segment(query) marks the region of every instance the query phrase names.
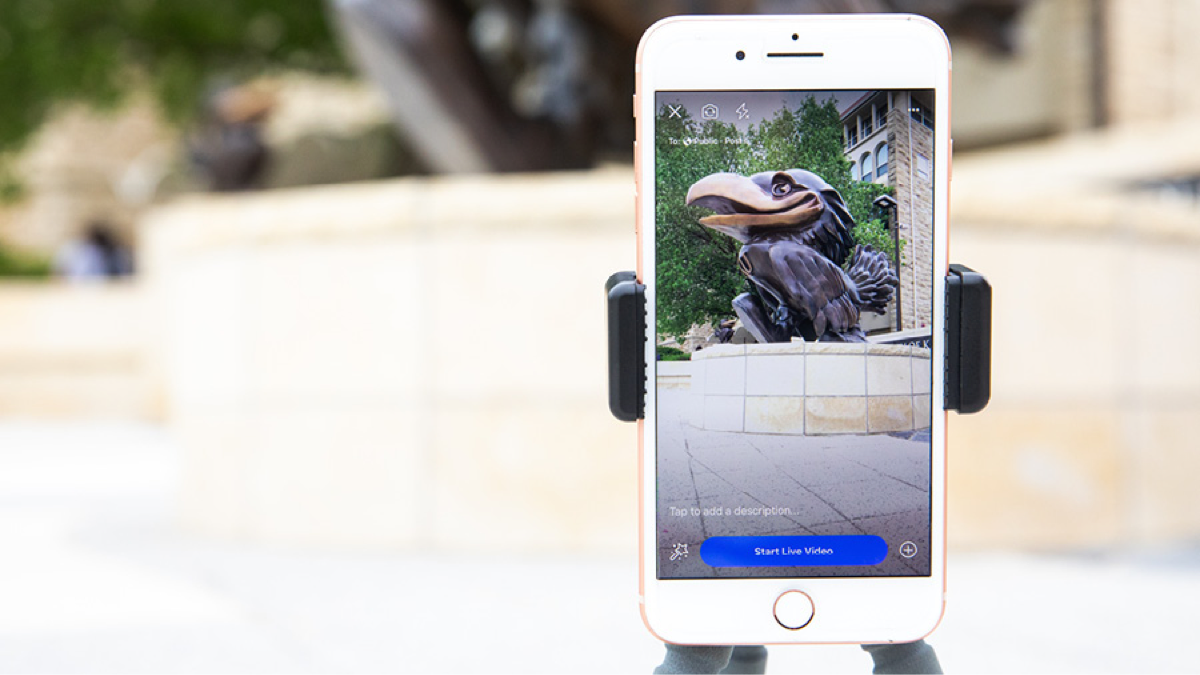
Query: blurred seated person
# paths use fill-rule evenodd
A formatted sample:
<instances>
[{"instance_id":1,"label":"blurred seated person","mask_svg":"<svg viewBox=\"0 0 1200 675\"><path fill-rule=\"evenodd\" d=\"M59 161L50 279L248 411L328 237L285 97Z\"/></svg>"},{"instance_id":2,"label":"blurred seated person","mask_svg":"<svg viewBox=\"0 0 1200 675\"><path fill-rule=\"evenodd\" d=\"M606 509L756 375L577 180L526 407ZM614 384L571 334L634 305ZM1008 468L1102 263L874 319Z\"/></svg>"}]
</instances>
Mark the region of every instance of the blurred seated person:
<instances>
[{"instance_id":1,"label":"blurred seated person","mask_svg":"<svg viewBox=\"0 0 1200 675\"><path fill-rule=\"evenodd\" d=\"M132 255L128 247L121 242L110 225L103 221L96 220L89 223L80 237L64 245L57 254L54 263L55 272L63 278L73 282L109 281L132 275L133 271Z\"/></svg>"}]
</instances>

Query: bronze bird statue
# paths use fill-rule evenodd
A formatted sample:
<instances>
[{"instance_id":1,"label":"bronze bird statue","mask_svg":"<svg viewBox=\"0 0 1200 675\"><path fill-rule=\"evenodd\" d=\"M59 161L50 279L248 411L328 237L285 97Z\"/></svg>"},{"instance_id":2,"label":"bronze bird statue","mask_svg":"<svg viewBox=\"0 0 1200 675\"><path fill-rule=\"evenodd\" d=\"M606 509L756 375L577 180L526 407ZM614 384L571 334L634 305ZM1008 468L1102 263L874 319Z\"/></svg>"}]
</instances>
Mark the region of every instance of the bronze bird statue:
<instances>
[{"instance_id":1,"label":"bronze bird statue","mask_svg":"<svg viewBox=\"0 0 1200 675\"><path fill-rule=\"evenodd\" d=\"M692 184L686 198L687 204L709 208L715 212L698 220L703 225L743 242L738 257L738 266L757 292L740 294L731 303L747 330L760 342L789 342L794 336L808 340L862 342L866 340L858 319L863 309L883 314L899 282L885 254L868 246L856 246L851 236L853 221L839 193L815 173L799 169L758 173L748 177L732 173L714 173Z\"/></svg>"}]
</instances>

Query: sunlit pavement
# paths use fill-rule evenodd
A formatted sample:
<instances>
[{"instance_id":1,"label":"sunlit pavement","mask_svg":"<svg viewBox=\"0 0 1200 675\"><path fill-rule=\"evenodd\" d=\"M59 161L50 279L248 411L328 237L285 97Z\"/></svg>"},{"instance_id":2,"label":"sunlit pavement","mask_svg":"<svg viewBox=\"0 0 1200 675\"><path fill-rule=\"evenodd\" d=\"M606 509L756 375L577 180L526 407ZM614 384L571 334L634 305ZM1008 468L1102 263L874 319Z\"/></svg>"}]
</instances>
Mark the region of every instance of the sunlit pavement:
<instances>
[{"instance_id":1,"label":"sunlit pavement","mask_svg":"<svg viewBox=\"0 0 1200 675\"><path fill-rule=\"evenodd\" d=\"M631 550L600 557L567 556L531 558L423 554L347 555L281 550L187 536L176 529L171 511L178 459L168 437L156 427L122 424L55 425L9 422L0 424L0 669L4 672L647 672L660 660L662 647L643 629L636 607L636 575ZM1200 599L1200 548L1057 557L991 553L952 554L948 612L932 639L948 672L1195 672L1198 662L1191 649ZM869 658L853 646L772 647L770 672L870 672Z\"/></svg>"},{"instance_id":2,"label":"sunlit pavement","mask_svg":"<svg viewBox=\"0 0 1200 675\"><path fill-rule=\"evenodd\" d=\"M658 525L662 542L688 543L694 552L707 537L784 534L847 535L874 534L892 542L915 541L917 553L909 559L894 551L876 568L885 574L923 574L928 568L929 441L914 442L885 435L792 436L704 430L683 421L699 411L687 411L688 405L703 405L701 398L668 389L658 394ZM672 560L673 546L659 547L659 563L678 576L723 576L724 571L706 566L698 555ZM748 517L700 515L734 507L785 507L787 514ZM695 516L679 515L688 508Z\"/></svg>"}]
</instances>

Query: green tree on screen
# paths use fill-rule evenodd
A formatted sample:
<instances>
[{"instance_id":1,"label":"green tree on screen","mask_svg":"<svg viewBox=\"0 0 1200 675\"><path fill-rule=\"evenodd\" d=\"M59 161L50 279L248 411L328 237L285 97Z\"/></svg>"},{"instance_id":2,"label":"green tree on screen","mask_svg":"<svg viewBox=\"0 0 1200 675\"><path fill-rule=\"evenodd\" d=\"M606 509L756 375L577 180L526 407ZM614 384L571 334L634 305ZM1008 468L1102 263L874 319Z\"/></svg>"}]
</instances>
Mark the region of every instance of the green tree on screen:
<instances>
[{"instance_id":1,"label":"green tree on screen","mask_svg":"<svg viewBox=\"0 0 1200 675\"><path fill-rule=\"evenodd\" d=\"M664 108L659 114L656 138L656 195L655 199L658 333L682 335L691 325L707 318L726 316L731 313L730 300L742 291L744 280L736 266L736 257L740 244L731 238L699 225L696 221L705 211L685 205L686 192L692 183L709 174L722 171L735 171L749 162L747 145L722 142L740 137L734 126L714 121L697 122L684 111L681 117L668 118ZM687 143L692 139L711 139L721 141L710 145Z\"/></svg>"}]
</instances>

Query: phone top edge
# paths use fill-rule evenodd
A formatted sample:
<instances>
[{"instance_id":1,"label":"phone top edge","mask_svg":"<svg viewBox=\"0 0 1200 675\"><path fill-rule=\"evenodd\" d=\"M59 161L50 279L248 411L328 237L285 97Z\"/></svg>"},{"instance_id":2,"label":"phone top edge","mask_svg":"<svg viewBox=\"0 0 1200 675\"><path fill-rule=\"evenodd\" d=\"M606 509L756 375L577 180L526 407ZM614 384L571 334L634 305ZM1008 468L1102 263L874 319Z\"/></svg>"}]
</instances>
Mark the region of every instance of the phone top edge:
<instances>
[{"instance_id":1,"label":"phone top edge","mask_svg":"<svg viewBox=\"0 0 1200 675\"><path fill-rule=\"evenodd\" d=\"M675 15L662 18L650 25L642 34L635 53L635 68L642 66L642 56L653 41L677 29L693 30L697 27L726 27L730 24L760 24L774 28L789 22L801 25L816 25L825 24L841 26L852 24L861 27L884 25L892 26L907 24L936 35L946 54L951 54L951 45L947 35L940 25L926 16L908 13L845 13L811 14L791 14L719 15ZM693 38L701 36L689 35Z\"/></svg>"}]
</instances>

